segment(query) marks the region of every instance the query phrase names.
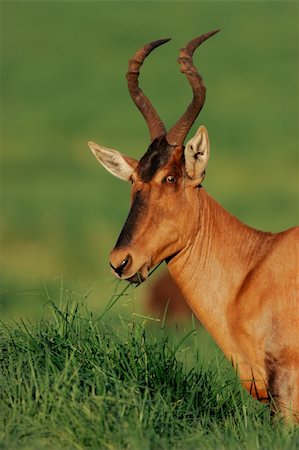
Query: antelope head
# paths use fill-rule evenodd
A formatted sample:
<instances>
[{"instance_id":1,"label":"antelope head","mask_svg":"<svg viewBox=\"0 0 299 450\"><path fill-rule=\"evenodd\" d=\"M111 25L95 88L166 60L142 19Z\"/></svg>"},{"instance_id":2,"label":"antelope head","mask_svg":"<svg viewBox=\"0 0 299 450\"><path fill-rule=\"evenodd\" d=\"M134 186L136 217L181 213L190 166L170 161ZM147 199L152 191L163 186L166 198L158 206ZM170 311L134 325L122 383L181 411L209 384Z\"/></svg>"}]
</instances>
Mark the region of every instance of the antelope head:
<instances>
[{"instance_id":1,"label":"antelope head","mask_svg":"<svg viewBox=\"0 0 299 450\"><path fill-rule=\"evenodd\" d=\"M169 39L158 40L148 44L138 50L129 62L129 68L126 76L131 97L145 119L149 129L151 142L146 152L139 161L126 156L115 150L100 146L93 142L89 142L89 146L97 159L110 173L123 180L130 181L132 185L131 196L131 209L114 248L110 254L110 264L113 274L118 278L138 283L147 279L149 269L164 260L168 260L186 247L194 235L200 212L197 206L197 192L204 177L209 157L209 138L205 126L200 126L194 137L184 147L184 141L192 125L204 105L206 90L203 80L193 64L193 53L199 45L220 30L215 30L190 41L185 48L181 49L178 61L181 66L181 72L185 74L193 92L193 98L186 111L172 128L167 132L163 123L149 100L138 86L139 70L144 60L152 50L167 42Z\"/></svg>"}]
</instances>

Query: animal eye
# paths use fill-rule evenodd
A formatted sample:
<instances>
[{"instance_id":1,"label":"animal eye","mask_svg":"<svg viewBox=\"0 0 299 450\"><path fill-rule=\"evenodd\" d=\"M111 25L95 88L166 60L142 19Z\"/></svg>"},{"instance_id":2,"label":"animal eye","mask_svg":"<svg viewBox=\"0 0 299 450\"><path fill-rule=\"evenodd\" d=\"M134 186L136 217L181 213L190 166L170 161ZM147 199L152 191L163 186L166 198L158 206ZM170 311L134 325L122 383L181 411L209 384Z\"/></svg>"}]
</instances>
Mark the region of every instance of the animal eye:
<instances>
[{"instance_id":1,"label":"animal eye","mask_svg":"<svg viewBox=\"0 0 299 450\"><path fill-rule=\"evenodd\" d=\"M176 181L177 181L175 177L171 175L170 175L166 177L165 180L167 183L171 183L172 184L176 183Z\"/></svg>"}]
</instances>

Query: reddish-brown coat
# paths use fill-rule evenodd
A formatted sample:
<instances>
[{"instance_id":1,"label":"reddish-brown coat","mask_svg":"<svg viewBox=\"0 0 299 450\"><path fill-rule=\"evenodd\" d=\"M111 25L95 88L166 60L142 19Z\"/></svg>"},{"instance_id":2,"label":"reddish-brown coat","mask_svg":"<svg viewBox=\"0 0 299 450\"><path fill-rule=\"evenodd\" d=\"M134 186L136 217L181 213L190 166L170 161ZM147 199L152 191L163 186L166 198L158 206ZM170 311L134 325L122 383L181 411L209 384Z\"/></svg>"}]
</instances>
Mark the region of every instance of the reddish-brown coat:
<instances>
[{"instance_id":1,"label":"reddish-brown coat","mask_svg":"<svg viewBox=\"0 0 299 450\"><path fill-rule=\"evenodd\" d=\"M292 418L299 422L299 345L298 252L299 228L293 228L278 234L264 233L246 226L226 211L201 187L209 157L209 141L206 129L201 126L193 138L182 148L183 140L201 108L205 99L202 79L193 65L192 54L195 46L212 32L190 42L186 48L192 47L192 53L187 55L189 71L185 73L193 91L193 99L186 112L166 136L156 136L164 131L164 127L149 101L139 101L140 90L138 86L139 62L137 73L129 75L129 88L135 102L147 121L151 136L158 137L151 145L145 157L139 162L123 156L119 152L90 143L90 147L97 158L106 169L118 177L132 182L132 208L120 237L110 255L110 264L115 276L135 282L146 279L150 268L166 259L171 274L193 312L211 334L229 360L232 360L239 373L243 385L253 396L262 401L275 400L276 406L288 419ZM146 46L135 54L139 57L146 53ZM159 157L159 146L168 152Z\"/></svg>"}]
</instances>

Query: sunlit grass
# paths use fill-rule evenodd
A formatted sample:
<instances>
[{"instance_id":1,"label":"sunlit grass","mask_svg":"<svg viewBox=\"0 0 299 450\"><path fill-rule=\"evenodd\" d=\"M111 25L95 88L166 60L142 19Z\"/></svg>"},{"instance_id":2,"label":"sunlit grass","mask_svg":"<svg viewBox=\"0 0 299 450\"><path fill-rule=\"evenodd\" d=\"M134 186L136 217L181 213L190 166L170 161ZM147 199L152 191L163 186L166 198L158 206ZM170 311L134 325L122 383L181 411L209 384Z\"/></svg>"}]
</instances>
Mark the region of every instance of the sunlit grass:
<instances>
[{"instance_id":1,"label":"sunlit grass","mask_svg":"<svg viewBox=\"0 0 299 450\"><path fill-rule=\"evenodd\" d=\"M268 408L251 399L240 387L234 372L210 341L209 357L200 350L204 334L191 326L184 332L176 330L167 330L162 322L156 322L144 317L138 321L135 315L113 319L107 315L100 320L89 311L83 298L62 288L54 303L50 297L46 302L42 319L32 323L27 321L15 322L4 321L0 325L1 368L0 387L1 396L0 423L0 448L29 448L33 449L50 448L168 449L228 448L235 449L293 449L298 441L298 430L284 427L279 419L271 419Z\"/></svg>"}]
</instances>

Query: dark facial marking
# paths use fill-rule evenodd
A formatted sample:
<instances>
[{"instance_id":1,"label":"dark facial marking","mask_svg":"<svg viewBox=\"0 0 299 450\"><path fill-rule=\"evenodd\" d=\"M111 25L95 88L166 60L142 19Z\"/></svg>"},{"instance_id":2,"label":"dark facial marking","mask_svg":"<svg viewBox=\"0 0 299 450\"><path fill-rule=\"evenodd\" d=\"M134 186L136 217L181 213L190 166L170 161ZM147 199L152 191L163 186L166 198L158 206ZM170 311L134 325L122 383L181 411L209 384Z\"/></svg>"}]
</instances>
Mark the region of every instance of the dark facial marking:
<instances>
[{"instance_id":1,"label":"dark facial marking","mask_svg":"<svg viewBox=\"0 0 299 450\"><path fill-rule=\"evenodd\" d=\"M166 164L170 157L174 147L167 142L165 136L154 140L149 147L147 151L140 161L137 169L139 175L143 182L149 182L154 176L159 169L165 164Z\"/></svg>"},{"instance_id":2,"label":"dark facial marking","mask_svg":"<svg viewBox=\"0 0 299 450\"><path fill-rule=\"evenodd\" d=\"M135 196L128 216L114 248L125 246L130 244L134 230L135 230L137 223L139 217L144 208L145 203L142 197L142 192L138 191Z\"/></svg>"}]
</instances>

